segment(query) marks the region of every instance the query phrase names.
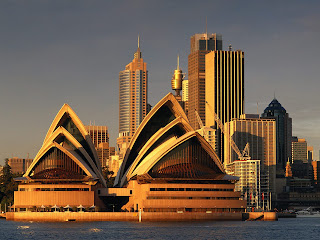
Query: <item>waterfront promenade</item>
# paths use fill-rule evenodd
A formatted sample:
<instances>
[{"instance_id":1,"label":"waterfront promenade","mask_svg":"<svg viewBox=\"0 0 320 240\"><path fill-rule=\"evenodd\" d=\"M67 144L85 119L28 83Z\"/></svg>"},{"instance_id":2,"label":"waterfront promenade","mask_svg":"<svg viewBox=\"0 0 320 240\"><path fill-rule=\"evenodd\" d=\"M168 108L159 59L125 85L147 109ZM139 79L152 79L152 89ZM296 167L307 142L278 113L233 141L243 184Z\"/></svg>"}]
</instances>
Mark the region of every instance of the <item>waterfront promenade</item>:
<instances>
[{"instance_id":1,"label":"waterfront promenade","mask_svg":"<svg viewBox=\"0 0 320 240\"><path fill-rule=\"evenodd\" d=\"M6 212L6 220L23 221L46 221L50 222L73 221L139 221L139 212ZM201 221L206 220L223 221L228 220L232 221L253 220L275 221L278 219L277 214L273 212L233 213L213 213L191 212L185 212L181 213L173 212L142 212L140 217L142 221Z\"/></svg>"}]
</instances>

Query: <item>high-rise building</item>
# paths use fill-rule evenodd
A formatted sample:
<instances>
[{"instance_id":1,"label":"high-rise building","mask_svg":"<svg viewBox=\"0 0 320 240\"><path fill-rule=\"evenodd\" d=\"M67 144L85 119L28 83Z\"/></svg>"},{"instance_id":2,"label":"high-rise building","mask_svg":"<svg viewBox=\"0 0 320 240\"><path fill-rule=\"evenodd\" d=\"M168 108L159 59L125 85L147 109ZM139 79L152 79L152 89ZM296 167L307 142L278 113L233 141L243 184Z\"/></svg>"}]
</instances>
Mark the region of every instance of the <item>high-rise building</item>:
<instances>
[{"instance_id":1,"label":"high-rise building","mask_svg":"<svg viewBox=\"0 0 320 240\"><path fill-rule=\"evenodd\" d=\"M261 188L263 193L275 192L276 164L276 121L273 119L265 119L259 118L259 115L250 114L248 119L247 114L242 114L240 118L231 120L225 124L225 132L230 136L241 151L243 150L248 142L250 149L249 154L252 159L261 161L261 179L261 184L262 184ZM239 160L239 157L232 147L227 137L225 135L225 145L224 149L225 153L225 166L235 161Z\"/></svg>"},{"instance_id":2,"label":"high-rise building","mask_svg":"<svg viewBox=\"0 0 320 240\"><path fill-rule=\"evenodd\" d=\"M308 157L308 161L309 163L313 161L314 159L314 151L313 146L307 146Z\"/></svg>"},{"instance_id":3,"label":"high-rise building","mask_svg":"<svg viewBox=\"0 0 320 240\"><path fill-rule=\"evenodd\" d=\"M109 146L109 140L108 127L106 126L87 125L85 128L89 134L91 138L97 152L97 154L101 164L101 168L106 166L106 162L110 157L111 156L115 154L115 148Z\"/></svg>"},{"instance_id":4,"label":"high-rise building","mask_svg":"<svg viewBox=\"0 0 320 240\"><path fill-rule=\"evenodd\" d=\"M95 148L98 148L99 144L102 143L109 143L109 139L108 128L107 126L99 126L93 125L89 124L91 125L86 125L85 128L89 134L94 144Z\"/></svg>"},{"instance_id":5,"label":"high-rise building","mask_svg":"<svg viewBox=\"0 0 320 240\"><path fill-rule=\"evenodd\" d=\"M210 108L213 109L223 124L230 121L234 118L239 118L244 112L244 53L239 50L235 51L212 51L206 55L206 64L205 99L208 104L206 104L206 115L205 120L207 126L215 126L215 122L213 114L211 112Z\"/></svg>"},{"instance_id":6,"label":"high-rise building","mask_svg":"<svg viewBox=\"0 0 320 240\"><path fill-rule=\"evenodd\" d=\"M205 106L205 122L206 126L216 127L215 120L213 113L214 112L223 124L230 121L235 118L239 118L244 112L244 54L241 50L233 51L212 51L205 56L205 66L206 70L205 75L205 100L207 104ZM224 145L223 141L223 137L219 132L217 130L218 141L217 145L221 147L217 153L223 161L224 159L224 153L223 149Z\"/></svg>"},{"instance_id":7,"label":"high-rise building","mask_svg":"<svg viewBox=\"0 0 320 240\"><path fill-rule=\"evenodd\" d=\"M198 113L203 122L205 122L205 83L205 55L211 51L218 50L222 50L222 36L217 34L210 34L204 33L202 34L196 34L191 37L191 44L190 53L188 57L188 118L190 123L193 128L198 129L199 127L195 113L195 109Z\"/></svg>"},{"instance_id":8,"label":"high-rise building","mask_svg":"<svg viewBox=\"0 0 320 240\"><path fill-rule=\"evenodd\" d=\"M186 79L185 78L182 82L182 100L184 108L185 113L188 115L188 80Z\"/></svg>"},{"instance_id":9,"label":"high-rise building","mask_svg":"<svg viewBox=\"0 0 320 240\"><path fill-rule=\"evenodd\" d=\"M241 192L243 196L243 198L247 200L247 207L263 207L264 202L262 200L262 194L268 194L265 192L261 188L261 180L260 160L237 160L233 162L226 165L226 170L228 174L239 177L239 181L235 182L235 190Z\"/></svg>"},{"instance_id":10,"label":"high-rise building","mask_svg":"<svg viewBox=\"0 0 320 240\"><path fill-rule=\"evenodd\" d=\"M320 161L312 161L311 164L312 164L313 174L314 180L317 187L319 188L320 180Z\"/></svg>"},{"instance_id":11,"label":"high-rise building","mask_svg":"<svg viewBox=\"0 0 320 240\"><path fill-rule=\"evenodd\" d=\"M292 137L292 162L294 162L298 160L303 161L301 162L306 163L308 162L308 158L307 143L305 139L303 139L296 137Z\"/></svg>"},{"instance_id":12,"label":"high-rise building","mask_svg":"<svg viewBox=\"0 0 320 240\"><path fill-rule=\"evenodd\" d=\"M23 158L13 157L8 159L8 164L11 168L11 172L15 174L18 173L25 173L28 168L31 164L33 160L34 159L26 158L25 159Z\"/></svg>"},{"instance_id":13,"label":"high-rise building","mask_svg":"<svg viewBox=\"0 0 320 240\"><path fill-rule=\"evenodd\" d=\"M119 155L113 155L115 156L111 156L107 161L108 170L113 172L112 176L115 177L117 174L119 170L123 160L121 159Z\"/></svg>"},{"instance_id":14,"label":"high-rise building","mask_svg":"<svg viewBox=\"0 0 320 240\"><path fill-rule=\"evenodd\" d=\"M138 39L138 48L134 55L134 59L127 66L126 64L125 70L119 72L119 137L123 136L127 136L131 137L133 135L147 113L147 92L148 78L147 63L144 62L140 49L139 37Z\"/></svg>"},{"instance_id":15,"label":"high-rise building","mask_svg":"<svg viewBox=\"0 0 320 240\"><path fill-rule=\"evenodd\" d=\"M277 174L283 174L285 170L286 164L288 160L291 160L291 150L292 128L292 120L289 115L276 98L275 97L261 115L264 118L272 118L276 120L276 143L277 145L276 150L277 158L276 156L277 162Z\"/></svg>"},{"instance_id":16,"label":"high-rise building","mask_svg":"<svg viewBox=\"0 0 320 240\"><path fill-rule=\"evenodd\" d=\"M134 59L127 66L126 64L125 70L119 72L119 136L117 139L117 151L122 158L126 151L126 147L129 145L131 138L148 112L147 99L148 98L147 94L148 78L147 63L144 62L140 48L140 40L138 36L138 48L134 55Z\"/></svg>"}]
</instances>

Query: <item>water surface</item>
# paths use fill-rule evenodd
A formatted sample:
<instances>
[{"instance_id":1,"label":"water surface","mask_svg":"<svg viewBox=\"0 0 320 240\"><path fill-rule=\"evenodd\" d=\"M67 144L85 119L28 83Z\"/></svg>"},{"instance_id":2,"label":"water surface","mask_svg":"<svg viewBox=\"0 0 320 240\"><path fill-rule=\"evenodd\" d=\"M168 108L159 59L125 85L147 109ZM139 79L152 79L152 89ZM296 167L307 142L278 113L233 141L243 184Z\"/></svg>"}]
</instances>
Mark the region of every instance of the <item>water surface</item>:
<instances>
[{"instance_id":1,"label":"water surface","mask_svg":"<svg viewBox=\"0 0 320 240\"><path fill-rule=\"evenodd\" d=\"M298 218L294 219L279 219L279 221L268 222L258 221L254 222L250 221L245 222L239 221L213 221L191 222L144 222L140 223L136 222L62 222L56 223L34 222L23 222L7 221L3 219L0 220L1 232L0 239L42 239L46 240L53 239L84 239L88 240L95 239L170 239L178 240L197 239L290 239L320 239L320 218L315 218L311 219L305 218Z\"/></svg>"}]
</instances>

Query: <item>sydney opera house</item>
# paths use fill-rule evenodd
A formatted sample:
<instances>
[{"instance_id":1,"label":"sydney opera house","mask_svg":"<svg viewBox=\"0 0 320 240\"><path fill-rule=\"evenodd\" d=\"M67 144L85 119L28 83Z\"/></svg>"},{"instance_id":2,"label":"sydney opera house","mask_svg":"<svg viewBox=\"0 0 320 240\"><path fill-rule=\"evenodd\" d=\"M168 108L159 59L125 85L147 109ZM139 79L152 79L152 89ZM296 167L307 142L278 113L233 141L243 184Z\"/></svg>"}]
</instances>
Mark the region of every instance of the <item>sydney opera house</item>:
<instances>
[{"instance_id":1,"label":"sydney opera house","mask_svg":"<svg viewBox=\"0 0 320 240\"><path fill-rule=\"evenodd\" d=\"M168 94L154 106L142 122L133 137L116 178L114 188L108 188L102 174L101 165L92 141L82 122L70 107L66 103L58 113L49 129L42 146L29 168L23 177L18 179L19 187L14 196L14 205L15 211L24 211L33 207L41 208L64 207L69 206L76 209L80 206L86 208L96 206L102 211L110 211L110 206L116 206L116 210L128 211L159 212L243 212L246 208L246 201L241 199L240 192L234 192L235 182L239 179L226 174L222 164L220 160L208 142L196 131L191 127L185 114L179 103L172 94Z\"/></svg>"}]
</instances>

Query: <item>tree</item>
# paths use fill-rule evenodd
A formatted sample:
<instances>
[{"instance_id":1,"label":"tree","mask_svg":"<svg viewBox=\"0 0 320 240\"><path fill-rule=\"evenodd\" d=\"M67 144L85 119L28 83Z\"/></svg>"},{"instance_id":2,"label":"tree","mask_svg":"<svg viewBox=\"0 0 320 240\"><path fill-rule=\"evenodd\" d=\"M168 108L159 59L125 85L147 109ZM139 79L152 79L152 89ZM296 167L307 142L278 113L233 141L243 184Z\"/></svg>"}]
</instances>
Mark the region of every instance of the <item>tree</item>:
<instances>
[{"instance_id":1,"label":"tree","mask_svg":"<svg viewBox=\"0 0 320 240\"><path fill-rule=\"evenodd\" d=\"M115 174L114 173L113 171L109 171L109 169L107 166L102 168L102 172L103 176L106 181L108 187L112 187L114 183L115 177L111 177Z\"/></svg>"},{"instance_id":2,"label":"tree","mask_svg":"<svg viewBox=\"0 0 320 240\"><path fill-rule=\"evenodd\" d=\"M0 178L0 200L1 204L11 205L13 204L13 200L14 190L15 192L18 188L18 183L14 181L14 177L20 176L18 175L14 176L11 171L11 168L8 163L8 159L5 159L5 164L2 171L2 175Z\"/></svg>"}]
</instances>

